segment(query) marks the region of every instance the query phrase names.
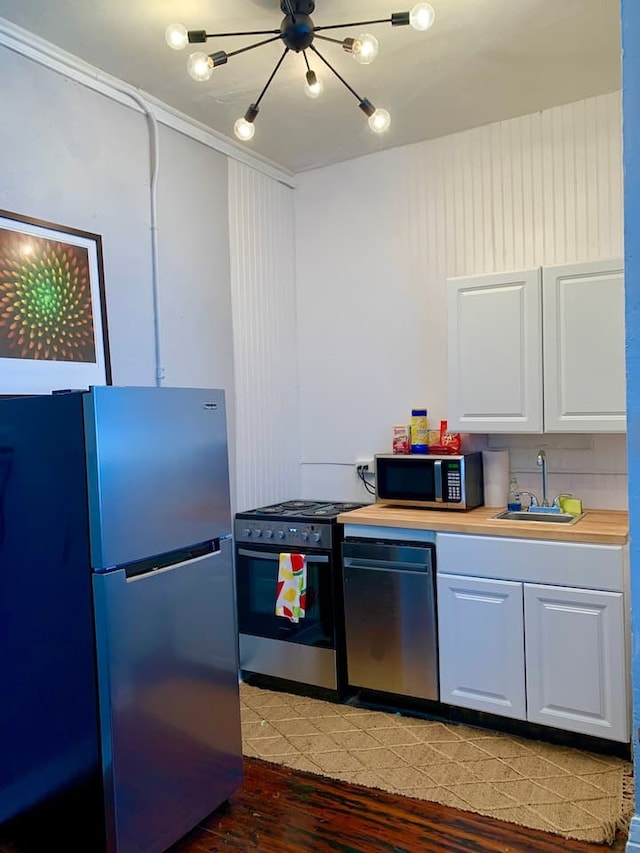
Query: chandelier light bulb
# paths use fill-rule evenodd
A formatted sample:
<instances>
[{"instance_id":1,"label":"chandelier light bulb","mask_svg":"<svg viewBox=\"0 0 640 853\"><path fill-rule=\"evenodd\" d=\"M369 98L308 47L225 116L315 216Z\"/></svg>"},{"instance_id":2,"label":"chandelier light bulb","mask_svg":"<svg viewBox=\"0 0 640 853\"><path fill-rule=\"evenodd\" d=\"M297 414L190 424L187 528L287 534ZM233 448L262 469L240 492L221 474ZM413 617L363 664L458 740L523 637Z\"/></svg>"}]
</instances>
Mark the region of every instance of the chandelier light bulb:
<instances>
[{"instance_id":1,"label":"chandelier light bulb","mask_svg":"<svg viewBox=\"0 0 640 853\"><path fill-rule=\"evenodd\" d=\"M419 31L425 31L431 27L435 19L435 11L431 5L426 2L422 2L415 5L410 11L409 22L412 28Z\"/></svg>"},{"instance_id":2,"label":"chandelier light bulb","mask_svg":"<svg viewBox=\"0 0 640 853\"><path fill-rule=\"evenodd\" d=\"M306 75L305 90L307 96L313 99L320 97L325 89L322 80L312 71L308 71Z\"/></svg>"},{"instance_id":3,"label":"chandelier light bulb","mask_svg":"<svg viewBox=\"0 0 640 853\"><path fill-rule=\"evenodd\" d=\"M207 54L201 52L191 53L188 62L188 73L195 81L205 81L209 79L213 71L213 63Z\"/></svg>"},{"instance_id":4,"label":"chandelier light bulb","mask_svg":"<svg viewBox=\"0 0 640 853\"><path fill-rule=\"evenodd\" d=\"M360 64L366 65L371 63L377 56L379 48L378 40L372 34L362 34L353 42L353 58Z\"/></svg>"},{"instance_id":5,"label":"chandelier light bulb","mask_svg":"<svg viewBox=\"0 0 640 853\"><path fill-rule=\"evenodd\" d=\"M234 132L237 138L242 141L248 141L252 139L255 133L255 127L253 123L249 122L243 117L242 117L236 121L234 125Z\"/></svg>"},{"instance_id":6,"label":"chandelier light bulb","mask_svg":"<svg viewBox=\"0 0 640 853\"><path fill-rule=\"evenodd\" d=\"M385 132L389 129L391 121L390 115L388 111L384 109L379 108L368 118L368 123L371 130L376 133L380 134Z\"/></svg>"},{"instance_id":7,"label":"chandelier light bulb","mask_svg":"<svg viewBox=\"0 0 640 853\"><path fill-rule=\"evenodd\" d=\"M181 24L175 23L168 26L165 31L165 38L167 43L172 49L181 50L188 44L188 30Z\"/></svg>"}]
</instances>

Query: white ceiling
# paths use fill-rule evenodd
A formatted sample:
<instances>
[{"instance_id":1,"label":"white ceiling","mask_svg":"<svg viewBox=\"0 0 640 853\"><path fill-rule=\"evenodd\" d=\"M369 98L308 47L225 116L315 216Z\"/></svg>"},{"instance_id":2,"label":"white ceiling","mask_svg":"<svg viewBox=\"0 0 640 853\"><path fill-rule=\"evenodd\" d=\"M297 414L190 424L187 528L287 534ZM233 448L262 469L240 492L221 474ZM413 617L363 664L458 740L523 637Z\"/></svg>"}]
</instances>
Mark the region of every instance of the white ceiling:
<instances>
[{"instance_id":1,"label":"white ceiling","mask_svg":"<svg viewBox=\"0 0 640 853\"><path fill-rule=\"evenodd\" d=\"M359 94L391 111L392 128L384 137L372 134L354 96L325 68L313 62L325 83L325 93L318 101L307 98L303 91L305 65L302 56L290 53L264 98L250 149L294 172L544 109L620 88L620 33L619 0L430 0L436 11L436 22L427 33L385 24L326 33L339 39L369 29L380 41L380 54L373 64L361 67L337 45L316 41L316 45ZM278 0L63 0L0 0L1 16L148 93L219 132L233 138L233 123L258 96L283 51L278 41L230 59L228 64L215 69L211 80L197 84L185 72L190 47L181 52L169 49L164 40L165 26L178 20L190 29L205 29L209 32L279 28L282 17ZM409 8L416 0L317 0L313 20L316 26L384 17ZM237 49L265 37L210 39L205 51Z\"/></svg>"}]
</instances>

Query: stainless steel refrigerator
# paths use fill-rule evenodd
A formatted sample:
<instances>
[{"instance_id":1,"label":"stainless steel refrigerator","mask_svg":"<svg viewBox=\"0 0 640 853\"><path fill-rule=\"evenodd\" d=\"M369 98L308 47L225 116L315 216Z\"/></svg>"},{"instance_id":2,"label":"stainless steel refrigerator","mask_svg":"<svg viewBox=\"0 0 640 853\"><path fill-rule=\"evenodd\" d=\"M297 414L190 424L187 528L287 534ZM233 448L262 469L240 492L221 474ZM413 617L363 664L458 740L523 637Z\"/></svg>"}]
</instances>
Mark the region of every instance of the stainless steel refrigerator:
<instances>
[{"instance_id":1,"label":"stainless steel refrigerator","mask_svg":"<svg viewBox=\"0 0 640 853\"><path fill-rule=\"evenodd\" d=\"M64 849L101 850L120 853L161 853L227 799L243 781L225 405L223 392L204 389L97 387L86 391L0 400L0 710L0 819L6 837L13 829L34 841L44 814L52 819L46 831L48 850L56 815L67 815L61 822ZM83 803L97 836L94 841L81 831L77 803Z\"/></svg>"}]
</instances>

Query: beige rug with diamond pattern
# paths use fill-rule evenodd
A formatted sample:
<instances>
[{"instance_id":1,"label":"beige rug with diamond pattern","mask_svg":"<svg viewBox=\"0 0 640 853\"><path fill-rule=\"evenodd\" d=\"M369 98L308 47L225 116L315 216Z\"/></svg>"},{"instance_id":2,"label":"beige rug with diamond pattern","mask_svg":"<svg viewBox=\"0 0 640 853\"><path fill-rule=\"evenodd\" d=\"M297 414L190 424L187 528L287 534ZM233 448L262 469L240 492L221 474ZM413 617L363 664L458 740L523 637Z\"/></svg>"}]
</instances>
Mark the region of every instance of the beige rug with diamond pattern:
<instances>
[{"instance_id":1,"label":"beige rug with diamond pattern","mask_svg":"<svg viewBox=\"0 0 640 853\"><path fill-rule=\"evenodd\" d=\"M626 829L633 812L632 763L620 759L459 724L437 722L409 716L374 711L262 689L242 683L240 687L244 754L301 770L489 816L574 839L598 843L612 843L618 829Z\"/></svg>"}]
</instances>

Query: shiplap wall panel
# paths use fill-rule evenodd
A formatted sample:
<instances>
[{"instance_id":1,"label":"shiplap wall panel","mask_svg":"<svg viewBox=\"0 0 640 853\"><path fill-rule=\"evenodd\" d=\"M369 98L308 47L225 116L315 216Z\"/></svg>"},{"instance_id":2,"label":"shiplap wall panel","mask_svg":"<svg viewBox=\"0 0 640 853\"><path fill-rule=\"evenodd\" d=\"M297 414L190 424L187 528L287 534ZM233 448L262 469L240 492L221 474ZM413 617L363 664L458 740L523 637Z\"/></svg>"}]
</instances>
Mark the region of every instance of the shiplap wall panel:
<instances>
[{"instance_id":1,"label":"shiplap wall panel","mask_svg":"<svg viewBox=\"0 0 640 853\"><path fill-rule=\"evenodd\" d=\"M299 410L297 358L294 226L292 189L239 162L229 160L229 200L231 279L236 397L236 477L237 511L299 496L300 491L299 444Z\"/></svg>"},{"instance_id":2,"label":"shiplap wall panel","mask_svg":"<svg viewBox=\"0 0 640 853\"><path fill-rule=\"evenodd\" d=\"M445 286L447 277L617 257L622 255L621 105L619 92L385 152L301 174L296 195L297 273L300 313L302 397L303 483L305 494L332 493L344 498L367 499L350 465L357 457L390 450L391 424L407 422L412 405L427 405L432 427L447 416ZM339 381L317 368L328 352L339 367ZM619 492L609 505L626 506L626 476L618 475ZM604 450L608 439L593 437L593 458ZM581 480L574 485L586 492L592 484ZM553 436L544 436L554 460ZM616 453L624 453L624 443L615 443ZM589 466L581 474L590 477Z\"/></svg>"}]
</instances>

